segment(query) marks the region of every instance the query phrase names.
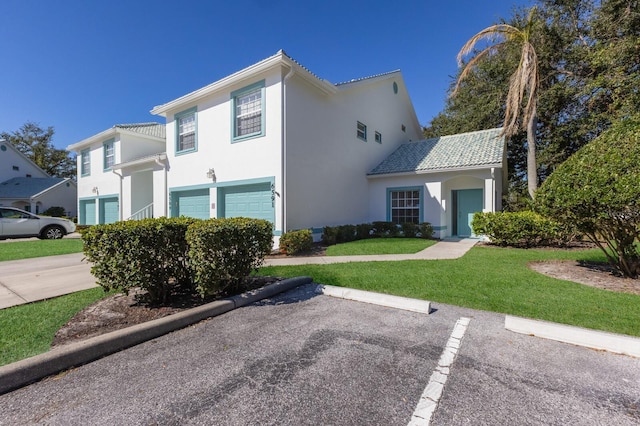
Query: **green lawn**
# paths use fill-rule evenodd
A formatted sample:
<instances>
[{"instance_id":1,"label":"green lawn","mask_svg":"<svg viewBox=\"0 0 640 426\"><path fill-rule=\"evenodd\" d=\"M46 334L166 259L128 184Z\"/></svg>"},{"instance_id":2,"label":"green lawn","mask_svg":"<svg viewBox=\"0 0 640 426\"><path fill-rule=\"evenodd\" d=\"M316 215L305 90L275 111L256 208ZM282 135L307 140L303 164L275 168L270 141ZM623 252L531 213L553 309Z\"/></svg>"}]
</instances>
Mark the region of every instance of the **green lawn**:
<instances>
[{"instance_id":1,"label":"green lawn","mask_svg":"<svg viewBox=\"0 0 640 426\"><path fill-rule=\"evenodd\" d=\"M4 242L0 243L0 261L23 259L82 252L83 248L83 240L75 238L65 238L58 240L36 240L20 241Z\"/></svg>"},{"instance_id":2,"label":"green lawn","mask_svg":"<svg viewBox=\"0 0 640 426\"><path fill-rule=\"evenodd\" d=\"M270 267L261 268L260 274L289 277L306 275L312 277L318 283L354 288L497 312L631 335L640 336L640 296L606 291L575 283L551 278L531 270L527 266L528 262L548 259L605 260L599 250L578 251L509 249L483 246L473 248L460 259L450 260L350 263L341 264Z\"/></svg>"},{"instance_id":3,"label":"green lawn","mask_svg":"<svg viewBox=\"0 0 640 426\"><path fill-rule=\"evenodd\" d=\"M331 256L366 255L389 254L409 254L416 253L430 246L434 245L437 241L415 238L378 238L374 239L360 240L345 244L341 244L329 246L326 250L326 255Z\"/></svg>"},{"instance_id":4,"label":"green lawn","mask_svg":"<svg viewBox=\"0 0 640 426\"><path fill-rule=\"evenodd\" d=\"M49 351L54 336L58 329L83 308L106 296L102 288L94 288L38 302L2 309L0 311L0 366Z\"/></svg>"}]
</instances>

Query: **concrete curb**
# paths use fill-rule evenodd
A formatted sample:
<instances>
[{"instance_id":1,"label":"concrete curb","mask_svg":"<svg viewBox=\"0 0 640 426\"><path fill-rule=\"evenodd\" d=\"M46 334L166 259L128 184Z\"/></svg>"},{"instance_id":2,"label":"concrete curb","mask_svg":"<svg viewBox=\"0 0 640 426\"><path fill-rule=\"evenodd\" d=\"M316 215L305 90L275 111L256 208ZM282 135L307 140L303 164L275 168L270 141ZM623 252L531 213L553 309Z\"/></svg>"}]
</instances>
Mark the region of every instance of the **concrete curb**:
<instances>
[{"instance_id":1,"label":"concrete curb","mask_svg":"<svg viewBox=\"0 0 640 426\"><path fill-rule=\"evenodd\" d=\"M317 293L339 298L373 304L426 314L430 314L430 302L422 300L359 290L328 285L318 285L316 289Z\"/></svg>"},{"instance_id":2,"label":"concrete curb","mask_svg":"<svg viewBox=\"0 0 640 426\"><path fill-rule=\"evenodd\" d=\"M24 386L51 375L92 361L185 327L207 318L220 315L237 308L311 282L311 277L298 277L284 280L240 295L214 302L158 319L101 335L79 342L67 345L33 357L0 367L0 395Z\"/></svg>"},{"instance_id":3,"label":"concrete curb","mask_svg":"<svg viewBox=\"0 0 640 426\"><path fill-rule=\"evenodd\" d=\"M523 334L532 335L539 337L599 350L605 350L611 352L640 358L640 338L618 334L611 333L544 321L511 316L505 316L505 329Z\"/></svg>"}]
</instances>

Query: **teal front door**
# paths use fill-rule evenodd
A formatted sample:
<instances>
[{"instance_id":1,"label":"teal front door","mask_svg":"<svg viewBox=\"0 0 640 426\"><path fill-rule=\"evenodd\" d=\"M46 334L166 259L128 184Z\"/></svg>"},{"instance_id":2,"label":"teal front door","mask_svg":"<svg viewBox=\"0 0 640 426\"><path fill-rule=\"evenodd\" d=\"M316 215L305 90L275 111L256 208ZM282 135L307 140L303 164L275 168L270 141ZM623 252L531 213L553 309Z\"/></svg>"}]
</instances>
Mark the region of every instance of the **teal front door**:
<instances>
[{"instance_id":1,"label":"teal front door","mask_svg":"<svg viewBox=\"0 0 640 426\"><path fill-rule=\"evenodd\" d=\"M454 191L454 197L456 216L456 235L462 237L468 237L473 235L471 224L474 214L483 210L483 189L467 189Z\"/></svg>"}]
</instances>

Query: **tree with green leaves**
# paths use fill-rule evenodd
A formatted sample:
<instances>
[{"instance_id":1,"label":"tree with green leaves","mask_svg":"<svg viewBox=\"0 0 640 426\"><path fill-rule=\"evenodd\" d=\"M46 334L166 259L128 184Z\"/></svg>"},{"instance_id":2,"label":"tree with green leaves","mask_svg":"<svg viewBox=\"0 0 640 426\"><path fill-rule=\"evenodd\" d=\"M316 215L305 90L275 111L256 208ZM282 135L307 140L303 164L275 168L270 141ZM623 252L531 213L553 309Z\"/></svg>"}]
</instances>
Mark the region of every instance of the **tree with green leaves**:
<instances>
[{"instance_id":1,"label":"tree with green leaves","mask_svg":"<svg viewBox=\"0 0 640 426\"><path fill-rule=\"evenodd\" d=\"M636 243L640 237L640 114L635 114L614 124L593 141L583 147L557 168L542 185L536 196L536 208L543 214L557 221L573 224L603 251L609 260L624 276L636 278L640 275L640 248Z\"/></svg>"},{"instance_id":2,"label":"tree with green leaves","mask_svg":"<svg viewBox=\"0 0 640 426\"><path fill-rule=\"evenodd\" d=\"M72 178L76 178L76 160L75 156L71 156L66 150L56 148L53 144L54 128L50 126L46 129L41 128L38 124L31 122L27 122L16 131L10 133L6 132L0 133L0 138L4 139L12 144L49 175L53 177Z\"/></svg>"},{"instance_id":3,"label":"tree with green leaves","mask_svg":"<svg viewBox=\"0 0 640 426\"><path fill-rule=\"evenodd\" d=\"M536 16L537 7L533 7L529 12L528 17L524 25L520 28L505 23L493 25L481 31L468 40L460 51L457 58L459 65L464 67L458 78L456 86L451 95L455 96L460 86L479 62L515 45L519 47L520 53L520 58L515 72L511 75L504 110L504 118L502 135L510 137L516 134L521 127L525 126L527 131L527 183L529 195L534 199L537 183L536 142L538 89L539 79L537 54L532 42L532 34L539 23ZM473 56L465 65L462 61L464 57L473 52L477 44L484 40L494 42Z\"/></svg>"}]
</instances>

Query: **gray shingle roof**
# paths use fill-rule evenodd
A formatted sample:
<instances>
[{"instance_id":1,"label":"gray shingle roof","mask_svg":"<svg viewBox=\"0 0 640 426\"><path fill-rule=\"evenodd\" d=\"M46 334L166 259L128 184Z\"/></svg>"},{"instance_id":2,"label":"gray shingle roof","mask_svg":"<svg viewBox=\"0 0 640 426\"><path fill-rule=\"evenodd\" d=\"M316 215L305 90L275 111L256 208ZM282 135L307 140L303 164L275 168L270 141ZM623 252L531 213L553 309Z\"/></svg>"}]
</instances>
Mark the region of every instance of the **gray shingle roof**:
<instances>
[{"instance_id":1,"label":"gray shingle roof","mask_svg":"<svg viewBox=\"0 0 640 426\"><path fill-rule=\"evenodd\" d=\"M493 129L440 137L414 142L407 143L402 145L381 163L372 170L368 175L376 175L398 173L418 172L475 167L501 164L503 159L504 145L504 137L499 135L502 128Z\"/></svg>"},{"instance_id":2,"label":"gray shingle roof","mask_svg":"<svg viewBox=\"0 0 640 426\"><path fill-rule=\"evenodd\" d=\"M16 177L0 183L0 198L28 198L41 192L65 180L65 178L38 178Z\"/></svg>"},{"instance_id":3,"label":"gray shingle roof","mask_svg":"<svg viewBox=\"0 0 640 426\"><path fill-rule=\"evenodd\" d=\"M386 72L370 76L358 78L343 82L336 83L335 85L338 86L342 86L367 80L373 79L393 74L398 72L401 70L396 70L392 71Z\"/></svg>"},{"instance_id":4,"label":"gray shingle roof","mask_svg":"<svg viewBox=\"0 0 640 426\"><path fill-rule=\"evenodd\" d=\"M164 139L166 135L165 126L166 125L154 122L150 122L146 123L119 124L118 124L113 127L121 129L146 135L160 138Z\"/></svg>"}]
</instances>

